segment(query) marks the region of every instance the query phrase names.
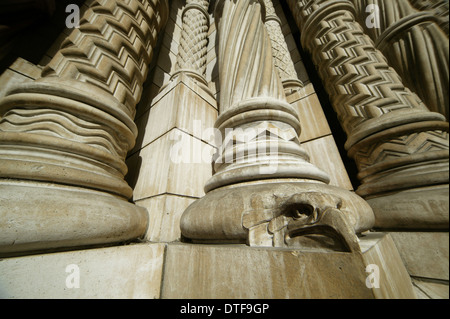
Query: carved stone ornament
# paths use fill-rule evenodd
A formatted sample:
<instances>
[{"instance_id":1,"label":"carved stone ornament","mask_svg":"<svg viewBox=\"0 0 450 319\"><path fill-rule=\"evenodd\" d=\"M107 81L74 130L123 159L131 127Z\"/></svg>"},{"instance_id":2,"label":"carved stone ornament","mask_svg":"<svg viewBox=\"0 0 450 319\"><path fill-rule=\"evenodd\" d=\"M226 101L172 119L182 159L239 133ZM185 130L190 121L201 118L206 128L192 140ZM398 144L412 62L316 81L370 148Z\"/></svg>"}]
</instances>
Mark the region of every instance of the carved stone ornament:
<instances>
[{"instance_id":1,"label":"carved stone ornament","mask_svg":"<svg viewBox=\"0 0 450 319\"><path fill-rule=\"evenodd\" d=\"M90 0L80 22L80 27L72 31L54 57L43 70L41 79L14 88L0 102L0 212L2 223L0 227L0 254L24 251L50 249L101 244L131 240L144 235L148 219L146 211L127 201L133 192L124 179L127 169L124 157L134 145L138 127L134 124L135 107L140 98L159 31L163 26L168 17L168 1L129 0L125 1Z\"/></svg>"},{"instance_id":2,"label":"carved stone ornament","mask_svg":"<svg viewBox=\"0 0 450 319\"><path fill-rule=\"evenodd\" d=\"M423 227L448 228L449 134L449 127L443 115L429 110L418 96L404 85L402 78L388 63L386 58L356 20L355 6L351 0L288 0L289 4L300 30L303 47L309 51L324 83L331 102L340 122L348 137L345 147L350 157L354 158L359 170L359 177L362 183L356 192L371 203L377 218L377 227L404 227L414 229ZM406 205L411 205L411 209L405 210L392 209L394 198ZM434 220L431 227L428 220Z\"/></svg>"},{"instance_id":3,"label":"carved stone ornament","mask_svg":"<svg viewBox=\"0 0 450 319\"><path fill-rule=\"evenodd\" d=\"M301 129L297 113L287 102L283 85L274 62L270 38L264 23L267 11L263 1L233 0L221 0L216 3L215 16L219 40L218 58L220 82L220 114L215 125L222 132L223 142L213 163L213 176L205 185L206 195L189 206L182 216L181 227L183 236L197 242L246 243L251 246L292 247L345 251L358 251L357 233L370 229L374 221L373 212L362 198L345 190L327 185L329 181L328 175L310 163L308 154L301 146L298 139Z\"/></svg>"}]
</instances>

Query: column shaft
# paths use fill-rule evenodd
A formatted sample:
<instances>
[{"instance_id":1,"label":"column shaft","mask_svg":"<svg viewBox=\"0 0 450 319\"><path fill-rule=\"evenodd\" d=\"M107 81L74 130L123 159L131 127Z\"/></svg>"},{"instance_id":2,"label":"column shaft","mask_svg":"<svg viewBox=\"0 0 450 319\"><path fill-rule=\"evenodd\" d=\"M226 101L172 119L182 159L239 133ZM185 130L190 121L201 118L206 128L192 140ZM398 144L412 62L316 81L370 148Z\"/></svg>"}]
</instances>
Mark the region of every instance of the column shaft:
<instances>
[{"instance_id":1,"label":"column shaft","mask_svg":"<svg viewBox=\"0 0 450 319\"><path fill-rule=\"evenodd\" d=\"M44 69L39 80L14 88L0 103L0 172L3 200L9 203L0 207L1 218L9 221L2 232L2 251L56 248L113 242L128 240L141 236L145 230L147 219L145 211L127 202L133 191L123 179L128 170L124 162L127 152L134 146L137 130L134 121L135 107L140 98L158 33L167 19L168 11L168 1L127 0L123 1L92 0L87 2L88 9L83 14L80 27L73 30L54 57ZM20 201L13 194L22 188L22 194L29 193L29 197ZM52 191L55 197L45 203L40 198L46 198Z\"/></svg>"},{"instance_id":2,"label":"column shaft","mask_svg":"<svg viewBox=\"0 0 450 319\"><path fill-rule=\"evenodd\" d=\"M373 214L368 205L361 198L347 191L327 185L329 176L310 163L309 156L299 144L300 124L296 111L287 103L283 85L274 63L271 41L264 24L267 12L263 1L233 0L217 1L215 14L219 43L218 56L220 88L220 114L215 125L222 135L222 144L214 163L213 177L205 185L206 196L195 202L184 212L181 221L182 232L185 237L200 242L245 242L251 246L304 247L318 246L323 249L333 249L343 251L359 250L355 233L370 228L373 222ZM320 236L316 243L310 238Z\"/></svg>"},{"instance_id":3,"label":"column shaft","mask_svg":"<svg viewBox=\"0 0 450 319\"><path fill-rule=\"evenodd\" d=\"M428 187L437 187L437 197L418 196L417 192L402 194L404 202L416 202L415 208L407 212L409 220L403 221L402 227L448 227L448 198L442 197L442 191L448 190L448 124L441 114L430 112L416 95L403 85L401 77L388 64L385 57L374 46L372 41L355 20L355 9L351 1L309 0L289 0L289 4L301 31L301 40L304 47L309 50L343 128L349 137L345 147L357 163L362 184L356 192L372 202L378 199L388 204L390 196L399 192L425 187L429 191ZM381 223L395 220L398 212L386 212L387 205L375 212ZM435 201L439 203L435 208L428 201ZM427 207L424 213L423 204Z\"/></svg>"}]
</instances>

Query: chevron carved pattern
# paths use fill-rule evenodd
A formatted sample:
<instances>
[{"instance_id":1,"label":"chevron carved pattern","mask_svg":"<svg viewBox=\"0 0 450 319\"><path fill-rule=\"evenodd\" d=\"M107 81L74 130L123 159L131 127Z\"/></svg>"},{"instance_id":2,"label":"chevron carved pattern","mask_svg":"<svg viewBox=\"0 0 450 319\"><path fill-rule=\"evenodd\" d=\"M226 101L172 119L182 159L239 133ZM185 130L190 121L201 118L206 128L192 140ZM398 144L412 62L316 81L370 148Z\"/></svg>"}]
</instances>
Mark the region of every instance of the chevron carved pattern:
<instances>
[{"instance_id":1,"label":"chevron carved pattern","mask_svg":"<svg viewBox=\"0 0 450 319\"><path fill-rule=\"evenodd\" d=\"M372 40L364 32L361 26L356 22L353 13L347 8L353 5L348 1L339 1L340 6L329 6L332 2L325 0L290 0L289 3L295 18L303 30L302 39L303 44L311 53L313 60L317 67L342 126L349 136L355 127L369 119L376 118L395 110L412 108L426 110L426 106L417 96L404 86L400 77L388 64L381 52L375 49ZM322 10L322 19L313 23L307 19L318 10Z\"/></svg>"},{"instance_id":2,"label":"chevron carved pattern","mask_svg":"<svg viewBox=\"0 0 450 319\"><path fill-rule=\"evenodd\" d=\"M448 144L449 136L448 132L436 130L437 131L418 132L394 138L388 141L380 141L377 143L372 144L367 148L359 150L354 157L358 165L359 170L361 171L372 166L373 165L394 160L405 157L410 155L431 153L437 151L448 151Z\"/></svg>"},{"instance_id":3,"label":"chevron carved pattern","mask_svg":"<svg viewBox=\"0 0 450 319\"><path fill-rule=\"evenodd\" d=\"M346 146L350 156L354 158L359 170L359 177L363 183L356 192L363 197L401 189L443 183L448 183L448 125L441 114L430 112L420 98L403 84L401 77L388 63L385 57L355 19L355 7L352 1L344 0L288 0L289 4L302 33L301 38L303 46L310 52L341 124L349 138ZM423 176L430 176L426 180Z\"/></svg>"},{"instance_id":4,"label":"chevron carved pattern","mask_svg":"<svg viewBox=\"0 0 450 319\"><path fill-rule=\"evenodd\" d=\"M449 77L449 52L448 37L440 29L435 15L431 12L419 12L406 0L354 0L358 19L361 25L387 59L392 67L396 70L403 80L406 86L416 93L431 111L440 113L449 118L449 101L448 97ZM376 4L380 9L379 16L380 24L379 28L367 28L365 22L367 16L366 7L370 4Z\"/></svg>"},{"instance_id":5,"label":"chevron carved pattern","mask_svg":"<svg viewBox=\"0 0 450 319\"><path fill-rule=\"evenodd\" d=\"M63 43L61 48L52 60L44 69L42 75L43 77L54 76L73 79L89 83L101 88L111 94L128 108L130 113L134 115L134 108L141 96L142 86L147 74L158 32L162 26L162 19L159 13L162 1L130 0L121 1L115 0L92 0L87 3L89 8L84 14L81 20L79 29L75 29Z\"/></svg>"}]
</instances>

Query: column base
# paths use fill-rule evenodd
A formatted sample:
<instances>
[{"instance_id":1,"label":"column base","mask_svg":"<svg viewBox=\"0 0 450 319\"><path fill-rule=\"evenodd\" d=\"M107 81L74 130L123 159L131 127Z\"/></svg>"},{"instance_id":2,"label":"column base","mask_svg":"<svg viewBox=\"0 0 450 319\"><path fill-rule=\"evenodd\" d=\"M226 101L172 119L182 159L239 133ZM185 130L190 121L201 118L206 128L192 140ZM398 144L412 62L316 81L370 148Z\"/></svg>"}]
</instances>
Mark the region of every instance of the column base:
<instances>
[{"instance_id":1,"label":"column base","mask_svg":"<svg viewBox=\"0 0 450 319\"><path fill-rule=\"evenodd\" d=\"M385 194L376 197L366 198L366 200L372 208L376 217L374 227L378 229L424 229L449 230L449 184L417 188Z\"/></svg>"},{"instance_id":2,"label":"column base","mask_svg":"<svg viewBox=\"0 0 450 319\"><path fill-rule=\"evenodd\" d=\"M56 251L96 245L103 245L129 241L143 236L147 228L148 216L146 209L128 202L123 198L99 191L55 184L37 182L8 180L2 179L0 183L0 257L31 254L44 251Z\"/></svg>"},{"instance_id":3,"label":"column base","mask_svg":"<svg viewBox=\"0 0 450 319\"><path fill-rule=\"evenodd\" d=\"M181 219L181 230L184 237L200 243L245 243L251 246L268 247L296 247L316 249L324 249L328 251L352 251L356 240L356 234L372 228L374 218L371 208L362 198L351 192L329 185L293 179L275 179L237 184L216 189L208 193L202 198L196 201L187 208Z\"/></svg>"}]
</instances>

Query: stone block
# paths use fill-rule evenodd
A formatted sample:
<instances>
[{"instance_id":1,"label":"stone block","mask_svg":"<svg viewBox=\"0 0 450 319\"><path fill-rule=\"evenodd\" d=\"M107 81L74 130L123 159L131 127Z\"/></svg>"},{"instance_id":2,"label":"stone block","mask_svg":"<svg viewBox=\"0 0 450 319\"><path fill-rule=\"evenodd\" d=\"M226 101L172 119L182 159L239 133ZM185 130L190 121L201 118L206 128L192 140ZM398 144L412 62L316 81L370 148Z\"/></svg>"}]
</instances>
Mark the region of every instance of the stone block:
<instances>
[{"instance_id":1,"label":"stone block","mask_svg":"<svg viewBox=\"0 0 450 319\"><path fill-rule=\"evenodd\" d=\"M197 245L176 243L168 244L167 248L165 269L161 294L162 298L188 299L206 298L255 299L290 299L303 298L307 299L342 298L367 299L374 298L415 298L411 282L392 241L387 234L376 234L375 237L362 238L364 250L363 256L359 253L346 253L311 251L304 251L294 249L253 248L243 245ZM366 267L369 263L378 263L382 269L381 273L380 288L367 287L367 278Z\"/></svg>"},{"instance_id":2,"label":"stone block","mask_svg":"<svg viewBox=\"0 0 450 319\"><path fill-rule=\"evenodd\" d=\"M448 281L444 283L445 282L440 282L431 280L412 278L412 280L418 299L449 299L449 288Z\"/></svg>"},{"instance_id":3,"label":"stone block","mask_svg":"<svg viewBox=\"0 0 450 319\"><path fill-rule=\"evenodd\" d=\"M214 123L217 117L216 103L209 94L197 86L186 76L182 75L172 82L157 96L153 100L153 104L149 112L142 115L136 122L139 133L133 153L144 147L172 129L177 128L194 136L200 139L204 138L209 140L210 136L203 136L206 129L214 127Z\"/></svg>"},{"instance_id":4,"label":"stone block","mask_svg":"<svg viewBox=\"0 0 450 319\"><path fill-rule=\"evenodd\" d=\"M164 244L139 244L133 245L38 255L22 257L10 258L0 260L0 298L21 299L98 299L116 299L159 298L163 266Z\"/></svg>"},{"instance_id":5,"label":"stone block","mask_svg":"<svg viewBox=\"0 0 450 319\"><path fill-rule=\"evenodd\" d=\"M366 266L371 266L366 269L368 275L378 276L375 272L374 264L377 268L379 277L372 279L378 281L378 286L372 281L374 296L378 299L417 299L410 277L405 267L397 249L392 239L389 234L381 233L366 233L360 240L360 244Z\"/></svg>"},{"instance_id":6,"label":"stone block","mask_svg":"<svg viewBox=\"0 0 450 319\"><path fill-rule=\"evenodd\" d=\"M168 244L161 297L177 299L223 299L255 299L340 298L373 298L373 292L365 286L365 267L360 256L347 253L334 253L304 252L297 250L251 248L244 245L217 246L212 245Z\"/></svg>"},{"instance_id":7,"label":"stone block","mask_svg":"<svg viewBox=\"0 0 450 319\"><path fill-rule=\"evenodd\" d=\"M154 242L168 242L179 241L181 237L180 222L181 215L190 204L195 201L195 198L171 195L161 195L138 201L137 200L136 205L146 208L149 214L149 225L144 238L149 241Z\"/></svg>"},{"instance_id":8,"label":"stone block","mask_svg":"<svg viewBox=\"0 0 450 319\"><path fill-rule=\"evenodd\" d=\"M24 59L19 57L10 65L9 69L10 69L26 76L30 78L35 80L41 76L41 68L28 61Z\"/></svg>"},{"instance_id":9,"label":"stone block","mask_svg":"<svg viewBox=\"0 0 450 319\"><path fill-rule=\"evenodd\" d=\"M178 129L173 129L136 153L127 160L127 164L130 170L127 180L134 189L133 197L134 201L162 194L173 194L192 197L201 197L205 194L203 189L206 182L212 175L211 163L210 159L214 152L214 148L210 145Z\"/></svg>"},{"instance_id":10,"label":"stone block","mask_svg":"<svg viewBox=\"0 0 450 319\"><path fill-rule=\"evenodd\" d=\"M330 185L337 186L349 190L353 190L353 187L349 178L341 157L333 137L330 135L301 144L309 154L311 163L330 175Z\"/></svg>"},{"instance_id":11,"label":"stone block","mask_svg":"<svg viewBox=\"0 0 450 319\"><path fill-rule=\"evenodd\" d=\"M302 130L300 137L300 141L304 142L326 136L331 134L331 131L324 113L318 98L316 94L312 94L308 96L295 101L291 102L291 104L296 110L298 114L301 124Z\"/></svg>"},{"instance_id":12,"label":"stone block","mask_svg":"<svg viewBox=\"0 0 450 319\"><path fill-rule=\"evenodd\" d=\"M421 277L430 279L449 280L449 232L415 232L390 232L391 235L408 271L411 276Z\"/></svg>"}]
</instances>

